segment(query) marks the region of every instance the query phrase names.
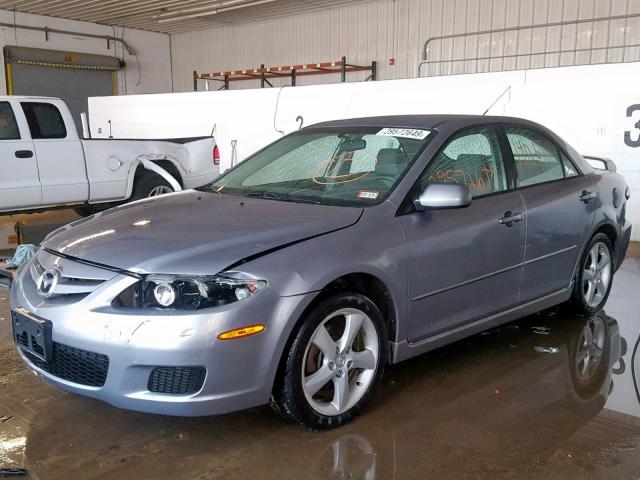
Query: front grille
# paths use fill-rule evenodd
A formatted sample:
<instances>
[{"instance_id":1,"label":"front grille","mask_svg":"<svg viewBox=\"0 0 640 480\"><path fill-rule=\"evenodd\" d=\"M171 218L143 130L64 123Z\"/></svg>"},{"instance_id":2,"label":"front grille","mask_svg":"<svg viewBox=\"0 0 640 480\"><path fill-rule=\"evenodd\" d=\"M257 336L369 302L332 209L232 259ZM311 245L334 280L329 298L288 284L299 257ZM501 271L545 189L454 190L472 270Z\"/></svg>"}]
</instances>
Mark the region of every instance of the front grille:
<instances>
[{"instance_id":1,"label":"front grille","mask_svg":"<svg viewBox=\"0 0 640 480\"><path fill-rule=\"evenodd\" d=\"M109 357L105 355L71 347L58 343L54 342L51 361L46 362L27 351L23 350L24 355L37 367L52 375L67 381L78 384L95 387L102 387L105 383L109 366Z\"/></svg>"},{"instance_id":2,"label":"front grille","mask_svg":"<svg viewBox=\"0 0 640 480\"><path fill-rule=\"evenodd\" d=\"M76 300L90 294L107 281L116 276L113 272L102 268L77 262L69 259L60 257L49 251L44 250L40 250L37 254L31 265L30 270L31 277L34 283L37 287L43 274L48 271L55 272L57 280L51 292L49 292L53 298L60 297L65 297L68 299Z\"/></svg>"},{"instance_id":3,"label":"front grille","mask_svg":"<svg viewBox=\"0 0 640 480\"><path fill-rule=\"evenodd\" d=\"M206 369L202 367L158 367L153 369L149 377L148 384L148 390L155 393L178 394L192 394L197 392L202 388L206 374Z\"/></svg>"}]
</instances>

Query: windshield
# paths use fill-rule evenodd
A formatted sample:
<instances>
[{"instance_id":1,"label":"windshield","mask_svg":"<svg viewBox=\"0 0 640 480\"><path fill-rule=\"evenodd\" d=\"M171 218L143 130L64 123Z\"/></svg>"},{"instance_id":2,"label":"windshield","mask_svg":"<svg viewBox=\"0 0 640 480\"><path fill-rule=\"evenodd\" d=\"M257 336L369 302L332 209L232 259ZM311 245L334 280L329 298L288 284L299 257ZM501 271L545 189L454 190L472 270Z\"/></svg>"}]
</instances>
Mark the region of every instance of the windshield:
<instances>
[{"instance_id":1,"label":"windshield","mask_svg":"<svg viewBox=\"0 0 640 480\"><path fill-rule=\"evenodd\" d=\"M224 194L233 194L277 200L347 206L367 206L379 203L384 200L429 140L430 131L425 129L369 127L346 127L321 130L311 129L289 135L250 157L205 189Z\"/></svg>"}]
</instances>

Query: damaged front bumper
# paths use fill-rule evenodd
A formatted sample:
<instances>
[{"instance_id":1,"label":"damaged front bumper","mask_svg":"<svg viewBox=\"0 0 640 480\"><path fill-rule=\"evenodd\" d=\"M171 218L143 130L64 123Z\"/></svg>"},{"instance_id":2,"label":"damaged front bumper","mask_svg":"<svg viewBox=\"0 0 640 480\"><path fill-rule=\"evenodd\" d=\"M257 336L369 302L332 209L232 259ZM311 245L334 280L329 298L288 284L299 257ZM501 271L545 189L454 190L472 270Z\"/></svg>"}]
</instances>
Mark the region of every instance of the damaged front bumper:
<instances>
[{"instance_id":1,"label":"damaged front bumper","mask_svg":"<svg viewBox=\"0 0 640 480\"><path fill-rule=\"evenodd\" d=\"M115 308L110 302L137 279L116 273L88 295L79 297L72 295L43 299L38 293L28 266L19 272L11 292L11 307L51 322L54 358L46 362L34 357L14 338L19 354L28 366L46 381L64 390L99 399L121 408L159 414L190 416L218 414L263 404L268 402L281 353L291 325L289 319L298 318L313 295L281 297L268 288L254 297L241 302L204 310L187 312ZM263 324L268 327L260 334L235 340L218 340L219 333L253 324Z\"/></svg>"}]
</instances>

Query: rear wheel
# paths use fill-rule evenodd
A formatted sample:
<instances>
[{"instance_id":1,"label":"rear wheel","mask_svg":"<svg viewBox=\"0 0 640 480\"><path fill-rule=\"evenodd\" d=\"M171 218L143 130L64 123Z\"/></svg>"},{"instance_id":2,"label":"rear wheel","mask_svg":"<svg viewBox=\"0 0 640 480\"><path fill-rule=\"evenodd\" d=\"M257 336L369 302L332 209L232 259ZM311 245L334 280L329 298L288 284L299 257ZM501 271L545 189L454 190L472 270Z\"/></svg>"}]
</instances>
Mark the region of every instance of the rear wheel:
<instances>
[{"instance_id":1,"label":"rear wheel","mask_svg":"<svg viewBox=\"0 0 640 480\"><path fill-rule=\"evenodd\" d=\"M380 380L387 358L388 345L386 328L381 313L373 302L363 295L351 293L333 295L319 303L311 312L293 338L283 360L280 377L276 383L272 397L276 411L288 419L312 429L327 429L337 427L353 419L362 409L375 390Z\"/></svg>"},{"instance_id":2,"label":"rear wheel","mask_svg":"<svg viewBox=\"0 0 640 480\"><path fill-rule=\"evenodd\" d=\"M166 180L160 176L152 172L144 172L137 178L132 195L131 200L135 200L162 195L174 192L174 190Z\"/></svg>"},{"instance_id":3,"label":"rear wheel","mask_svg":"<svg viewBox=\"0 0 640 480\"><path fill-rule=\"evenodd\" d=\"M608 236L602 233L598 233L591 240L584 253L579 266L572 296L572 304L579 313L592 314L600 310L605 304L610 292L613 279L613 249Z\"/></svg>"}]
</instances>

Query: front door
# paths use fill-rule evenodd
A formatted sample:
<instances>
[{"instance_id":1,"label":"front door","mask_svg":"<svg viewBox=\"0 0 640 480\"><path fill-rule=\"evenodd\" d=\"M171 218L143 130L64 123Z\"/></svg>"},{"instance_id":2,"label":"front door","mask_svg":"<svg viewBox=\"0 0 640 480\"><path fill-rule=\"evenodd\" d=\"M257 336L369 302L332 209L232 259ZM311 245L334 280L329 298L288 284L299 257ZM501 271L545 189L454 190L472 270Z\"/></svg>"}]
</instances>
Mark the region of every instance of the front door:
<instances>
[{"instance_id":1,"label":"front door","mask_svg":"<svg viewBox=\"0 0 640 480\"><path fill-rule=\"evenodd\" d=\"M510 189L497 132L491 127L476 127L458 133L431 162L420 180L420 192L429 183L464 183L471 189L473 200L468 208L414 212L397 217L406 237L408 264L409 318L408 341L416 341L517 305L522 271L525 239L524 204L519 193Z\"/></svg>"},{"instance_id":2,"label":"front door","mask_svg":"<svg viewBox=\"0 0 640 480\"><path fill-rule=\"evenodd\" d=\"M33 144L30 138L21 138L19 124L10 102L4 100L0 105L0 211L7 211L41 206L41 187L36 157Z\"/></svg>"},{"instance_id":3,"label":"front door","mask_svg":"<svg viewBox=\"0 0 640 480\"><path fill-rule=\"evenodd\" d=\"M78 203L88 200L88 185L83 148L75 130L67 130L66 125L74 125L70 115L65 112L68 117L65 122L62 113L55 104L47 102L23 101L21 106L27 122L35 148L42 188L42 204L46 206L69 203Z\"/></svg>"},{"instance_id":4,"label":"front door","mask_svg":"<svg viewBox=\"0 0 640 480\"><path fill-rule=\"evenodd\" d=\"M521 302L527 302L558 291L569 286L585 237L593 222L597 200L595 187L589 177L581 175L567 156L551 139L534 129L506 126L505 130L516 168L517 185L526 205L527 240L523 281L521 289Z\"/></svg>"}]
</instances>

